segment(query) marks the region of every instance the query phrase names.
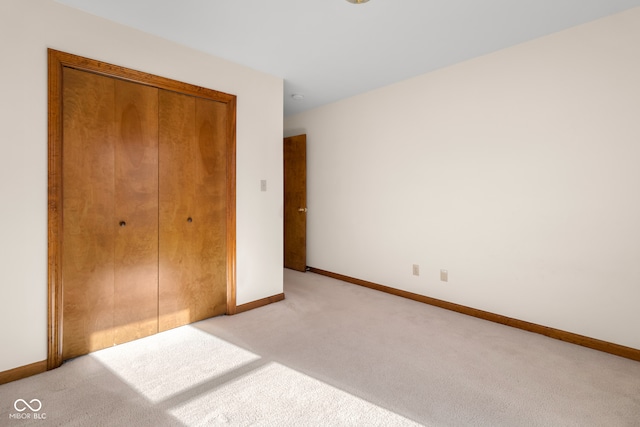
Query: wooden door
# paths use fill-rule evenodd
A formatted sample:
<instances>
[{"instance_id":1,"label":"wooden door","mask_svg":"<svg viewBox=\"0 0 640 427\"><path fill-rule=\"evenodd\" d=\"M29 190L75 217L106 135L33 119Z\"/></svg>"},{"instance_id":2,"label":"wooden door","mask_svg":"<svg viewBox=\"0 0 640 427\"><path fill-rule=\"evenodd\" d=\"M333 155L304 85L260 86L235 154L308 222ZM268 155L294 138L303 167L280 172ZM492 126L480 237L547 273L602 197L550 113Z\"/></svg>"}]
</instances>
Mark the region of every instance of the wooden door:
<instances>
[{"instance_id":1,"label":"wooden door","mask_svg":"<svg viewBox=\"0 0 640 427\"><path fill-rule=\"evenodd\" d=\"M235 314L235 124L236 96L62 52L48 49L49 118L48 245L48 369L59 367L65 359L154 333L163 319L163 329L224 313ZM180 282L170 286L166 278L177 278Z\"/></svg>"},{"instance_id":2,"label":"wooden door","mask_svg":"<svg viewBox=\"0 0 640 427\"><path fill-rule=\"evenodd\" d=\"M159 218L160 222L159 247L159 330L165 330L224 313L226 309L226 181L226 108L224 104L174 92L161 90L159 98L159 162L161 171L159 185Z\"/></svg>"},{"instance_id":3,"label":"wooden door","mask_svg":"<svg viewBox=\"0 0 640 427\"><path fill-rule=\"evenodd\" d=\"M226 145L228 124L227 120L226 107L223 103L196 97L195 126L196 130L195 171L195 205L193 223L194 233L192 237L193 255L196 266L193 279L197 290L193 303L193 311L192 322L224 314L227 308L226 261L227 248L226 243Z\"/></svg>"},{"instance_id":4,"label":"wooden door","mask_svg":"<svg viewBox=\"0 0 640 427\"><path fill-rule=\"evenodd\" d=\"M306 271L306 218L307 214L306 195L306 135L300 135L283 139L284 152L284 267L300 271Z\"/></svg>"},{"instance_id":5,"label":"wooden door","mask_svg":"<svg viewBox=\"0 0 640 427\"><path fill-rule=\"evenodd\" d=\"M64 282L63 305L63 358L67 359L113 345L114 275L114 196L115 100L113 79L71 69L65 69L63 76L63 203L62 278Z\"/></svg>"},{"instance_id":6,"label":"wooden door","mask_svg":"<svg viewBox=\"0 0 640 427\"><path fill-rule=\"evenodd\" d=\"M63 295L63 360L155 333L157 326L157 89L73 69L65 69L63 75L63 250L62 277L65 285Z\"/></svg>"},{"instance_id":7,"label":"wooden door","mask_svg":"<svg viewBox=\"0 0 640 427\"><path fill-rule=\"evenodd\" d=\"M114 320L114 345L155 334L158 329L158 122L158 92L156 88L115 79L115 119L116 127L115 150L115 222L115 229Z\"/></svg>"}]
</instances>

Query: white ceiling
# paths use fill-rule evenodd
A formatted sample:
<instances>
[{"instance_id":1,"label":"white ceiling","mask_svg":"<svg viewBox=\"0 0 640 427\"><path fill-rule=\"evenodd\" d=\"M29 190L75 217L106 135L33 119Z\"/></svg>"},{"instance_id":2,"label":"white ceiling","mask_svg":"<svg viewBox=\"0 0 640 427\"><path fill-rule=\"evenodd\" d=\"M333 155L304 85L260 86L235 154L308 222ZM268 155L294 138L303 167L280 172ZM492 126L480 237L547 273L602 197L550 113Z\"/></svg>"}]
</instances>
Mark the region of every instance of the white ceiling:
<instances>
[{"instance_id":1,"label":"white ceiling","mask_svg":"<svg viewBox=\"0 0 640 427\"><path fill-rule=\"evenodd\" d=\"M56 0L62 3L191 47L283 78L285 82L284 95L285 115L294 114L395 82L625 10L640 5L640 0L370 0L367 4L356 5L341 0ZM294 93L304 94L305 100L295 102L290 96Z\"/></svg>"}]
</instances>

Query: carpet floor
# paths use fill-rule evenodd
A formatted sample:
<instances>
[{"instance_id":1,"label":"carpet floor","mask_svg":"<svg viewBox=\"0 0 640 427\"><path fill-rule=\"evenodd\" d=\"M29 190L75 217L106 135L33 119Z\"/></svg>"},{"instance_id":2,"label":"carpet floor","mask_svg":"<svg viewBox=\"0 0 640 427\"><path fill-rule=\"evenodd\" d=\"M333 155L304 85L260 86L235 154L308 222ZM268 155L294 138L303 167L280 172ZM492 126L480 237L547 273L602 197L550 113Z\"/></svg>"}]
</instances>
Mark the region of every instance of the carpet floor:
<instances>
[{"instance_id":1,"label":"carpet floor","mask_svg":"<svg viewBox=\"0 0 640 427\"><path fill-rule=\"evenodd\" d=\"M416 426L640 426L640 363L316 275L285 270L286 300L234 316L217 317L67 361L61 368L0 386L0 426L219 426Z\"/></svg>"}]
</instances>

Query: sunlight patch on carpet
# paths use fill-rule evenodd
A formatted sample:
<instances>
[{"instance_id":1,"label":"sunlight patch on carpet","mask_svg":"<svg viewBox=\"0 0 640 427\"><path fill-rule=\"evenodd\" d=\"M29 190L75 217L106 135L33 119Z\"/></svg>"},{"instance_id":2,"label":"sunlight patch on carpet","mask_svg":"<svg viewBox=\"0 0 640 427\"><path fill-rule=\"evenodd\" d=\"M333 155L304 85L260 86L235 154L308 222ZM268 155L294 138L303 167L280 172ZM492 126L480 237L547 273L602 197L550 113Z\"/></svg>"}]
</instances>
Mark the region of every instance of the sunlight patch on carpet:
<instances>
[{"instance_id":1,"label":"sunlight patch on carpet","mask_svg":"<svg viewBox=\"0 0 640 427\"><path fill-rule=\"evenodd\" d=\"M347 425L351 426L360 425L375 426L379 425L408 426L416 426L420 425L397 414L275 362L271 362L220 387L202 394L196 398L167 411L174 417L187 425L218 425L222 424L241 425L329 425L334 426Z\"/></svg>"},{"instance_id":2,"label":"sunlight patch on carpet","mask_svg":"<svg viewBox=\"0 0 640 427\"><path fill-rule=\"evenodd\" d=\"M150 401L156 403L187 392L195 388L200 384L209 382L237 370L243 366L259 360L259 356L191 326L184 326L145 338L96 352L88 355L98 361L123 381Z\"/></svg>"}]
</instances>

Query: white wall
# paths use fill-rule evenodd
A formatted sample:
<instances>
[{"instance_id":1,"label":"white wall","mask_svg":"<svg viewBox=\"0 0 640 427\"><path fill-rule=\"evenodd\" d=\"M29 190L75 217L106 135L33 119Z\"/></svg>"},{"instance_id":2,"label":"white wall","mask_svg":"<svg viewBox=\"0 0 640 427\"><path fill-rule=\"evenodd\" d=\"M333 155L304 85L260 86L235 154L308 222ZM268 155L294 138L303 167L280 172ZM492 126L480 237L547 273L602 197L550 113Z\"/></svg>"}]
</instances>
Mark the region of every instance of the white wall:
<instances>
[{"instance_id":1,"label":"white wall","mask_svg":"<svg viewBox=\"0 0 640 427\"><path fill-rule=\"evenodd\" d=\"M237 303L242 304L282 292L282 192L280 183L282 178L282 80L181 46L66 7L49 0L1 0L0 5L0 50L2 57L0 76L0 346L0 371L44 360L47 354L47 51L48 47L175 79L237 95L237 238L238 270ZM268 193L260 193L260 178L270 182Z\"/></svg>"},{"instance_id":2,"label":"white wall","mask_svg":"<svg viewBox=\"0 0 640 427\"><path fill-rule=\"evenodd\" d=\"M308 133L308 265L318 268L640 349L640 89L640 8L638 8L285 119L285 135ZM439 282L439 269L449 269L449 283ZM421 277L412 277L412 264L420 264Z\"/></svg>"}]
</instances>

